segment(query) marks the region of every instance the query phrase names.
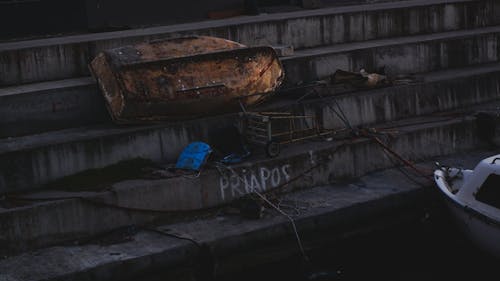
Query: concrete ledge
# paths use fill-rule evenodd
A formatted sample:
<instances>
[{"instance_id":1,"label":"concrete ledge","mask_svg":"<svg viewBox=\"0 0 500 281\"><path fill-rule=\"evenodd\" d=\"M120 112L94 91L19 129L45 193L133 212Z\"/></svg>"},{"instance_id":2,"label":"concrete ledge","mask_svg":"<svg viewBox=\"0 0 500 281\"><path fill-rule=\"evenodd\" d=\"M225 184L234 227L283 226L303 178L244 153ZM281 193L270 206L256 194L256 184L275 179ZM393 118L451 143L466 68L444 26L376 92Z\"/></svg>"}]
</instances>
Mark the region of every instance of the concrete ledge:
<instances>
[{"instance_id":1,"label":"concrete ledge","mask_svg":"<svg viewBox=\"0 0 500 281\"><path fill-rule=\"evenodd\" d=\"M120 127L112 125L106 125L51 132L37 135L4 139L0 139L0 193L36 189L50 181L88 169L99 168L124 160L139 157L147 158L156 161L174 161L185 146L194 140L204 140L210 143L210 138L219 131L232 125L238 120L234 114L184 122L150 126L138 126ZM498 73L500 65L491 65L479 68L473 67L466 69L428 74L421 77L424 81L428 79L433 82L424 82L353 93L316 100L312 100L297 104L294 99L273 105L269 104L271 110L281 105L296 112L317 116L325 128L339 128L344 126L330 108L338 102L353 126L381 123L444 110L468 109L471 105L498 100L500 79Z\"/></svg>"},{"instance_id":2,"label":"concrete ledge","mask_svg":"<svg viewBox=\"0 0 500 281\"><path fill-rule=\"evenodd\" d=\"M38 133L46 131L64 128L76 127L108 121L111 121L105 107L105 103L103 97L99 94L97 86L92 78L75 79L58 81L24 85L20 86L0 89L0 137L6 137Z\"/></svg>"},{"instance_id":3,"label":"concrete ledge","mask_svg":"<svg viewBox=\"0 0 500 281\"><path fill-rule=\"evenodd\" d=\"M277 189L288 191L332 183L339 179L358 177L373 171L394 166L394 160L384 154L383 149L374 140L361 138L356 140L329 142L310 142L285 148L283 155L273 159L259 158L232 166L232 171L223 169L222 173L208 166L197 178L176 177L156 180L133 180L110 185L105 191L93 193L83 193L45 192L33 194L17 195L17 198L28 198L31 205L0 211L0 226L4 231L0 240L1 249L7 253L60 243L69 239L76 239L104 232L114 228L132 224L142 225L160 219L167 220L180 211L193 211L216 207L233 201L255 190L265 192ZM390 146L408 160L420 160L478 148L481 144L475 133L475 123L473 118L440 118L425 118L404 122L399 126L393 123L389 131L396 135L390 138ZM37 198L43 203L35 203Z\"/></svg>"},{"instance_id":4,"label":"concrete ledge","mask_svg":"<svg viewBox=\"0 0 500 281\"><path fill-rule=\"evenodd\" d=\"M215 135L222 128L227 128L233 125L235 119L222 117L206 119L170 125L117 127L113 125L95 126L91 128L80 128L14 138L1 139L0 151L2 162L1 167L0 184L2 192L13 192L41 187L43 184L58 178L88 169L99 168L124 160L139 157L160 161L164 159L176 159L178 155L186 145L194 140L204 139L206 140Z\"/></svg>"},{"instance_id":5,"label":"concrete ledge","mask_svg":"<svg viewBox=\"0 0 500 281\"><path fill-rule=\"evenodd\" d=\"M98 245L90 245L82 248L78 247L70 248L59 247L51 248L47 254L43 253L38 254L39 260L37 265L31 264L31 271L25 271L23 268L29 260L37 256L29 253L20 256L16 259L4 260L0 275L0 280L14 280L19 281L40 280L108 280L115 278L123 280L131 276L140 274L150 266L150 262L162 264L165 269L169 268L174 272L176 267L184 265L197 255L197 248L191 242L148 233L142 233L134 237L134 242L104 248ZM63 266L61 262L58 267L54 262L59 263L63 256L67 263ZM75 266L83 270L74 271ZM7 269L11 266L17 267Z\"/></svg>"},{"instance_id":6,"label":"concrete ledge","mask_svg":"<svg viewBox=\"0 0 500 281\"><path fill-rule=\"evenodd\" d=\"M0 260L0 280L46 281L59 280L133 280L148 274L169 274L184 267L183 275L177 274L175 280L192 280L197 271L193 264L194 259L200 262L198 248L191 242L162 235L141 229L130 241L109 245L92 244L54 247L26 253ZM396 170L385 170L362 177L355 181L314 188L286 195L281 199L299 203L307 206L299 215L294 217L304 248L308 251L336 240L341 241L353 233L368 233L374 229L371 223L382 217L390 218L381 227L396 223L393 214L398 214L399 220L403 217L408 222L417 217L420 210L435 198L430 190L425 189L411 181ZM260 255L260 259L244 259L244 253L251 254L256 252L265 253L269 252L269 244L276 245L272 250L276 253L276 248L288 258L299 253L289 221L271 209L267 209L262 220L245 220L240 217L221 215L160 226L156 229L183 237L189 237L201 245L205 245L218 266L217 274L223 274L240 269L242 265L251 266L272 261L272 255ZM442 158L438 160L443 163L460 163L466 168L472 168L481 159L494 153L484 151L476 153L468 153L461 158ZM417 215L409 215L410 211Z\"/></svg>"},{"instance_id":7,"label":"concrete ledge","mask_svg":"<svg viewBox=\"0 0 500 281\"><path fill-rule=\"evenodd\" d=\"M282 59L286 71L285 80L286 84L292 85L298 81L312 81L326 77L332 74L338 69L353 71L358 71L363 68L372 71L385 67L386 73L390 76L418 73L423 73L454 68L497 62L500 56L498 46L500 31L500 26L480 29L425 35L421 35L337 45L296 51L294 55Z\"/></svg>"},{"instance_id":8,"label":"concrete ledge","mask_svg":"<svg viewBox=\"0 0 500 281\"><path fill-rule=\"evenodd\" d=\"M434 72L415 77L419 82L378 89L332 96L323 100L323 105L318 108L322 101L318 100L305 101L305 111L309 114L320 111L326 128L337 128L345 125L331 109L335 102L344 112L352 126L362 126L393 121L438 112L457 110L469 110L476 104L497 100L500 96L500 82L496 70L499 65L495 64L478 68L473 67L457 70ZM335 93L335 89L325 89L331 92Z\"/></svg>"},{"instance_id":9,"label":"concrete ledge","mask_svg":"<svg viewBox=\"0 0 500 281\"><path fill-rule=\"evenodd\" d=\"M409 85L394 86L381 89L347 95L338 96L343 108L349 108L348 112L357 112L349 115L349 119L358 124L364 124L391 120L428 113L435 111L452 109L461 106L484 102L498 97L498 89L500 64L493 63L419 74L416 81L411 81ZM0 89L0 108L0 129L0 138L39 133L47 130L73 128L79 126L86 126L101 123L109 123L110 119L104 107L104 101L92 78L82 78L34 84ZM288 83L297 83L303 74L310 79L319 75L317 70L313 70L313 74L300 68L308 59L300 57L285 61ZM325 58L312 56L306 67L317 68L317 61L327 60ZM323 96L337 95L335 87L322 90ZM278 93L277 97L286 99L291 97L284 91ZM320 70L332 75L336 68L332 66L327 69ZM329 120L325 126L338 125L338 120ZM397 110L396 107L404 106L405 110ZM335 60L336 55L326 58ZM294 71L297 76L293 79ZM294 104L295 100L288 103ZM24 140L15 140L20 142Z\"/></svg>"},{"instance_id":10,"label":"concrete ledge","mask_svg":"<svg viewBox=\"0 0 500 281\"><path fill-rule=\"evenodd\" d=\"M233 40L249 45L291 45L296 49L308 48L320 46L393 37L484 27L500 24L500 2L493 0L472 1L468 0L414 0L343 7L338 7L306 11L245 17L213 21L104 33L81 35L19 42L1 43L0 50L0 86L73 78L88 75L87 63L101 50L160 38L167 38L195 34L216 36Z\"/></svg>"}]
</instances>

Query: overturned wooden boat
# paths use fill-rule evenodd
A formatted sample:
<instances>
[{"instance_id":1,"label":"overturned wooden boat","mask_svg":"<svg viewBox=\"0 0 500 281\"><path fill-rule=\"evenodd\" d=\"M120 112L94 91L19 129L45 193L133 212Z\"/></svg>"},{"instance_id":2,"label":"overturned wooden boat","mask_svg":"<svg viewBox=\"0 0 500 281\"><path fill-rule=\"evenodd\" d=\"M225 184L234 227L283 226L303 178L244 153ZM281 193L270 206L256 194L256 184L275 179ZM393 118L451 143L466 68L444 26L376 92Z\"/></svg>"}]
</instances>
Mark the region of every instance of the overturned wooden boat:
<instances>
[{"instance_id":1,"label":"overturned wooden boat","mask_svg":"<svg viewBox=\"0 0 500 281\"><path fill-rule=\"evenodd\" d=\"M479 162L473 170L442 166L438 164L439 168L435 170L434 175L435 181L439 189L444 196L453 215L467 236L478 246L483 250L500 259L500 154L486 158Z\"/></svg>"},{"instance_id":2,"label":"overturned wooden boat","mask_svg":"<svg viewBox=\"0 0 500 281\"><path fill-rule=\"evenodd\" d=\"M280 85L284 76L284 70L273 47L247 47L239 43L219 38L204 36L195 36L156 41L107 50L98 54L89 65L91 71L98 83L112 118L119 123L127 123L145 121L185 119L230 112L239 109L239 105L250 106L262 101Z\"/></svg>"}]
</instances>

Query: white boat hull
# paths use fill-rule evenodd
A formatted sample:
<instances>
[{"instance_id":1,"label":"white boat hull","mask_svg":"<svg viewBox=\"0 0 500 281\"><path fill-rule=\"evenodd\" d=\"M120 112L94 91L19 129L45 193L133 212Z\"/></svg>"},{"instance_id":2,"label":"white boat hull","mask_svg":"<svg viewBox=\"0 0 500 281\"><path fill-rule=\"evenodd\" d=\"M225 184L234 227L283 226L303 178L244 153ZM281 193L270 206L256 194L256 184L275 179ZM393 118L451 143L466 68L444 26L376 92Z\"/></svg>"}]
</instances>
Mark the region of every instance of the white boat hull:
<instances>
[{"instance_id":1,"label":"white boat hull","mask_svg":"<svg viewBox=\"0 0 500 281\"><path fill-rule=\"evenodd\" d=\"M500 222L495 216L486 214L491 213L492 209L490 206L488 211L482 210L484 204L475 200L471 200L472 196L457 196L457 190L450 186L446 179L446 172L439 170L434 172L436 183L446 200L446 204L455 220L462 230L465 235L481 250L494 256L500 259ZM469 201L462 199L467 198ZM500 211L496 209L497 213Z\"/></svg>"},{"instance_id":2,"label":"white boat hull","mask_svg":"<svg viewBox=\"0 0 500 281\"><path fill-rule=\"evenodd\" d=\"M500 259L500 224L485 217L478 212L460 205L450 200L447 200L447 205L457 223L465 235L479 248L483 251L488 253Z\"/></svg>"}]
</instances>

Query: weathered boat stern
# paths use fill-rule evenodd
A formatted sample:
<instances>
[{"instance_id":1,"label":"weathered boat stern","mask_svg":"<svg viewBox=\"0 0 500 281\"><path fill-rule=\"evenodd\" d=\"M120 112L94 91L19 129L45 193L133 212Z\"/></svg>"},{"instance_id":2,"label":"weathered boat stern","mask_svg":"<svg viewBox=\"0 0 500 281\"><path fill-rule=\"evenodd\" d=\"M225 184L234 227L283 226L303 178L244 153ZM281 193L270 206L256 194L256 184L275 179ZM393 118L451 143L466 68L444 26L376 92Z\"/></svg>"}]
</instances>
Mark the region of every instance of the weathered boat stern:
<instances>
[{"instance_id":1,"label":"weathered boat stern","mask_svg":"<svg viewBox=\"0 0 500 281\"><path fill-rule=\"evenodd\" d=\"M246 106L251 106L261 101L281 85L284 75L284 70L273 47L247 47L236 42L218 38L201 36L158 41L108 50L99 53L90 64L91 71L96 79L105 98L109 112L115 121L121 123L192 118L237 110L240 102Z\"/></svg>"}]
</instances>

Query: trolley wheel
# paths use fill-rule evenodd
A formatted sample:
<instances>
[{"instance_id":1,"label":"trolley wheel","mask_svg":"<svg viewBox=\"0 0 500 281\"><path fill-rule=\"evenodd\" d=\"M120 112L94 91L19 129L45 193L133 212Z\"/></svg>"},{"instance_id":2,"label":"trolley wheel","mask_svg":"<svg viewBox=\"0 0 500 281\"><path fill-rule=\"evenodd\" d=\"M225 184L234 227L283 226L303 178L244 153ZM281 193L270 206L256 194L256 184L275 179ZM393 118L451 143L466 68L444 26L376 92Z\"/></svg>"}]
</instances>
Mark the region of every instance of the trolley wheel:
<instances>
[{"instance_id":1,"label":"trolley wheel","mask_svg":"<svg viewBox=\"0 0 500 281\"><path fill-rule=\"evenodd\" d=\"M278 142L273 141L269 141L266 145L266 152L267 156L272 157L272 158L278 156L280 152L280 146Z\"/></svg>"}]
</instances>

